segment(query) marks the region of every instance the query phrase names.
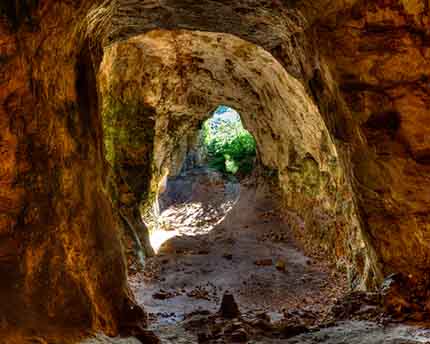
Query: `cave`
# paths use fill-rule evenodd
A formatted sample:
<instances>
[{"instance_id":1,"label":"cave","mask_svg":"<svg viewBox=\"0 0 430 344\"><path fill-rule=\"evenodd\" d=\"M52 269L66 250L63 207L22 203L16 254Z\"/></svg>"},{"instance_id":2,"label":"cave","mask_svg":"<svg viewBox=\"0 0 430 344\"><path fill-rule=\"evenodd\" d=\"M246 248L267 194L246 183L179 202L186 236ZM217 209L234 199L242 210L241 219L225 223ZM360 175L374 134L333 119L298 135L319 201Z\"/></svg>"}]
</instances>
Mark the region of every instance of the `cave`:
<instances>
[{"instance_id":1,"label":"cave","mask_svg":"<svg viewBox=\"0 0 430 344\"><path fill-rule=\"evenodd\" d=\"M381 343L402 338L409 343L423 343L430 318L429 197L430 176L428 130L430 29L429 6L425 0L345 1L242 0L238 1L118 0L45 1L13 0L0 5L0 310L0 333L4 343L201 343L229 342L342 343ZM170 238L155 250L151 244L151 226L145 222L145 214L159 210L168 181L180 176L201 127L220 104L235 109L256 143L256 165L230 210L211 231L188 239L182 252L180 238ZM182 299L184 311L157 311ZM226 276L217 273L234 261L247 272L232 269ZM230 246L217 246L225 233L232 234ZM252 233L255 242L246 246L240 233ZM197 278L209 288L188 285ZM278 252L289 250L288 260ZM267 298L277 307L264 306Z\"/></svg>"},{"instance_id":2,"label":"cave","mask_svg":"<svg viewBox=\"0 0 430 344\"><path fill-rule=\"evenodd\" d=\"M142 209L141 216L149 231L150 242L155 255L167 240L177 236L185 237L206 234L222 221L236 203L240 194L241 184L248 183L258 165L257 152L255 139L243 126L239 113L236 110L221 104L199 127L196 131L186 136L177 147L180 154L176 153L181 159L177 160L177 166L172 174L165 176L158 191L157 196L152 203Z\"/></svg>"}]
</instances>

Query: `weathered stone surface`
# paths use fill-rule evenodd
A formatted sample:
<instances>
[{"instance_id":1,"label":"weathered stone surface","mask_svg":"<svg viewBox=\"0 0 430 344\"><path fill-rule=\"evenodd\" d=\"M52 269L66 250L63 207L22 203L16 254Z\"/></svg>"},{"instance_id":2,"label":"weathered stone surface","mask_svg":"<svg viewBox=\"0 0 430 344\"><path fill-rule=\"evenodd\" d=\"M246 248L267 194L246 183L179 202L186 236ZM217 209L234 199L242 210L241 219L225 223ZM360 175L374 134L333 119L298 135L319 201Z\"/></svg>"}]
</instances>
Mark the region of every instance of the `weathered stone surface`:
<instances>
[{"instance_id":1,"label":"weathered stone surface","mask_svg":"<svg viewBox=\"0 0 430 344\"><path fill-rule=\"evenodd\" d=\"M119 111L132 121L135 132L105 129L106 137L131 149L116 153L107 145L108 158L116 167L132 161L130 173L124 176L134 196L149 198L167 171L175 143L171 138L197 127L213 107L223 101L241 111L245 124L256 137L264 164L278 170L287 206L301 205L297 223L304 219L303 233L356 265L367 286L382 281L383 276L395 271L408 279L408 289L428 290L429 248L429 141L428 104L430 20L428 2L423 0L273 1L258 0L222 1L191 1L183 0L143 1L121 0L113 1L83 0L73 2L16 0L0 3L0 271L0 316L7 327L41 328L45 324L94 329L117 334L122 312L130 306L119 226L107 185L108 167L104 156L101 107L116 110L103 118L117 121ZM115 65L131 84L116 87L106 75L99 80L104 103L98 103L97 75L104 46L106 54L101 75ZM354 221L353 196L357 206L361 228L350 228L342 218ZM145 61L132 69L121 54ZM189 106L202 117L190 122ZM428 299L426 292L421 292L418 303ZM106 90L114 90L109 105ZM353 195L349 194L348 181L352 183ZM158 28L172 30L147 32Z\"/></svg>"},{"instance_id":2,"label":"weathered stone surface","mask_svg":"<svg viewBox=\"0 0 430 344\"><path fill-rule=\"evenodd\" d=\"M113 215L111 202L106 192L106 167L102 151L102 128L98 108L95 72L88 46L75 35L77 27L90 6L89 2L71 3L52 1L8 1L10 8L2 4L0 22L0 243L0 316L3 330L10 331L15 328L33 329L46 335L57 327L96 329L112 335L118 332L119 321L132 303L125 276L126 270L117 219Z\"/></svg>"},{"instance_id":3,"label":"weathered stone surface","mask_svg":"<svg viewBox=\"0 0 430 344\"><path fill-rule=\"evenodd\" d=\"M223 296L219 312L222 317L231 319L236 318L240 316L240 313L239 308L234 298L234 295L227 292L226 292Z\"/></svg>"},{"instance_id":4,"label":"weathered stone surface","mask_svg":"<svg viewBox=\"0 0 430 344\"><path fill-rule=\"evenodd\" d=\"M428 190L430 185L428 160L429 148L429 101L428 82L430 74L429 56L430 22L428 3L424 1L398 1L373 2L359 1L351 8L345 8L342 16L328 22L317 30L322 53L341 92L341 98L349 108L335 114L339 121L343 116L354 134L347 139L350 150L351 161L348 167L353 173L354 189L361 217L370 245L374 247L377 261L384 275L391 273L400 273L414 284L420 282L428 283L427 273L430 262L428 252L430 243L428 239L429 223L428 212L430 201Z\"/></svg>"},{"instance_id":5,"label":"weathered stone surface","mask_svg":"<svg viewBox=\"0 0 430 344\"><path fill-rule=\"evenodd\" d=\"M225 104L233 107L240 112L245 126L254 135L263 165L272 170L283 192L286 206L299 214L304 221L305 228L290 218L302 238L306 236L308 243L321 245L332 257L347 257L347 237L358 231L350 192L334 145L318 110L300 82L290 76L271 54L255 45L231 35L188 31L163 31L157 30L117 43L106 48L100 71L99 82L103 105L109 156L119 173L129 177L131 186L137 174L146 186L150 185L150 191L134 186L134 192L151 201L157 197L160 183L166 176L178 173L186 155L190 133L194 133L218 105ZM140 127L136 124L150 117L154 130L145 136L135 134ZM142 156L152 167L142 168ZM355 242L363 242L355 234L351 242L360 248ZM112 106L112 102L122 102L119 108ZM148 114L141 113L141 109L150 109Z\"/></svg>"}]
</instances>

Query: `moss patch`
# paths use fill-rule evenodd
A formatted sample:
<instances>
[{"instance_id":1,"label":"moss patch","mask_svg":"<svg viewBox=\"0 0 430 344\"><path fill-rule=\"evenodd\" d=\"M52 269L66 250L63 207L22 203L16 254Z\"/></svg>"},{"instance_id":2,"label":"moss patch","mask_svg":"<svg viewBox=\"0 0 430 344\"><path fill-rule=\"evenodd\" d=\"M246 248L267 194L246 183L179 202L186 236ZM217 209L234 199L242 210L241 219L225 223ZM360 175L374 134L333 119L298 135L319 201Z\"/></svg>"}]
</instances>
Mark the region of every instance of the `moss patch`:
<instances>
[{"instance_id":1,"label":"moss patch","mask_svg":"<svg viewBox=\"0 0 430 344\"><path fill-rule=\"evenodd\" d=\"M129 102L125 103L110 97L105 103L102 115L103 119L104 139L106 151L106 158L114 167L117 161L121 161L127 150L140 150L145 146L152 149L155 132L155 123L154 119L155 113L154 109L138 102Z\"/></svg>"}]
</instances>

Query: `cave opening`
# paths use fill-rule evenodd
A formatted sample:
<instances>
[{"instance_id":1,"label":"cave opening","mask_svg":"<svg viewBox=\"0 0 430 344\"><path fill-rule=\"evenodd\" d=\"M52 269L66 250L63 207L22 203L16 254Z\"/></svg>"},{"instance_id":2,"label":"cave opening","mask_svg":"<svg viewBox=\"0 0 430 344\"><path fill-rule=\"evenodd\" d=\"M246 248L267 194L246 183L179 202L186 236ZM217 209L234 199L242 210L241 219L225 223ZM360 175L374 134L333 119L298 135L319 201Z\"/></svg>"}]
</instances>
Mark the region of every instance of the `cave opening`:
<instances>
[{"instance_id":1,"label":"cave opening","mask_svg":"<svg viewBox=\"0 0 430 344\"><path fill-rule=\"evenodd\" d=\"M239 113L234 109L224 105L220 105L209 119L205 121L200 131L197 155L198 159L210 167L226 175L235 176L240 179L249 175L255 166L256 162L256 143L254 137L243 126Z\"/></svg>"},{"instance_id":2,"label":"cave opening","mask_svg":"<svg viewBox=\"0 0 430 344\"><path fill-rule=\"evenodd\" d=\"M67 1L11 0L0 3L0 270L3 274L0 289L0 330L3 343L75 343L95 332L103 334L83 343L124 343L123 338L110 339L104 336L135 336L126 343L158 342L146 329L145 305L152 329L167 343L272 342L377 343L389 341L428 342L429 333L409 324L428 326L430 310L429 238L430 218L429 169L430 135L428 82L430 78L428 2L423 0L345 1L250 1L158 1L104 0ZM255 174L265 176L248 185L240 170L241 165L228 153L211 162L230 178L233 173L242 183L236 203L219 224L205 234L167 239L155 256L141 215L158 203L167 178L180 175L188 141L218 104L228 104L237 110L257 143ZM179 318L187 320L175 327L153 327ZM73 340L66 340L68 330L79 333ZM204 219L205 213L193 218L193 223ZM213 189L201 192L213 197ZM220 304L228 307L218 314Z\"/></svg>"},{"instance_id":3,"label":"cave opening","mask_svg":"<svg viewBox=\"0 0 430 344\"><path fill-rule=\"evenodd\" d=\"M149 229L151 244L156 256L148 258L142 271L130 273L129 281L136 298L153 317L151 325L157 331L165 326L179 326L190 314L223 311L221 306L227 302L227 307L238 307L240 312L252 314L259 310L269 315L271 322L284 318L284 306L311 308L322 314L326 312L329 306L319 301L330 295L341 295L347 290L345 275L341 272L329 279L328 274L331 269L325 260L315 257L311 258L298 249L288 221L284 219L282 209L282 195L277 182L276 173L260 161L257 141L242 123L241 114L231 106L219 105L195 125L190 126L181 139L181 144L173 144L170 164L172 175L165 175L158 184L157 194L149 211L142 211L142 219ZM314 181L314 177L307 175L302 182L307 189ZM313 173L305 160L304 175ZM246 118L256 117L248 112ZM260 131L254 127L253 133ZM306 300L305 305L299 300Z\"/></svg>"},{"instance_id":4,"label":"cave opening","mask_svg":"<svg viewBox=\"0 0 430 344\"><path fill-rule=\"evenodd\" d=\"M183 156L182 166L177 174L165 178L162 189L151 210L143 214L144 221L149 228L151 244L156 253L165 241L176 236L191 236L207 233L222 221L237 201L239 194L241 181L249 181L257 161L257 152L255 139L243 126L239 113L231 107L220 105L201 125L194 133L188 136L186 147L186 152Z\"/></svg>"},{"instance_id":5,"label":"cave opening","mask_svg":"<svg viewBox=\"0 0 430 344\"><path fill-rule=\"evenodd\" d=\"M151 326L158 331L166 324L178 325L191 314L202 312L217 313L225 294L231 293L243 314L261 311L275 320L290 316L283 313L286 307L319 314L311 321L316 324L333 304L333 295L340 298L348 288L347 273L350 262L342 259L343 249L336 240L343 225L353 232L359 229L348 183L338 157L337 149L319 111L303 85L296 79L265 49L231 35L209 32L155 30L117 43L105 49L98 77L107 156L113 171L113 196L125 225L124 243L128 251L128 281L138 304L143 306L152 317ZM339 272L333 270L332 262L339 263ZM227 115L231 120L219 120Z\"/></svg>"}]
</instances>

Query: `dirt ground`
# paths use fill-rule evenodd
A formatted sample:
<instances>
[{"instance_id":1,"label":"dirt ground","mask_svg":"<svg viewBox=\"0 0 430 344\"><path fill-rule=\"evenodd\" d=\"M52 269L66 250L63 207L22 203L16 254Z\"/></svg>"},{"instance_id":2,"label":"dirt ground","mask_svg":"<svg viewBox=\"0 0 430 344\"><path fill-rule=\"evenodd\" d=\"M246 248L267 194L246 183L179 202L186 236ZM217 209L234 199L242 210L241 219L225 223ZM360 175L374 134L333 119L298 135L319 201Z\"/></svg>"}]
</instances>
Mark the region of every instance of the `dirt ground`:
<instances>
[{"instance_id":1,"label":"dirt ground","mask_svg":"<svg viewBox=\"0 0 430 344\"><path fill-rule=\"evenodd\" d=\"M151 239L157 251L157 256L147 259L145 270L130 274L130 283L137 300L149 314L150 327L164 344L223 343L273 344L281 343L302 344L322 343L331 344L373 344L386 343L397 344L430 343L430 330L387 322L372 294L350 292L344 275L333 268L328 262L307 257L295 245L287 226L281 219L276 195L269 188L250 181L244 181L240 184L205 169L199 169L169 181L167 190L160 201L160 215L152 223L153 231ZM138 344L137 338L114 339L101 336L84 342L84 344Z\"/></svg>"},{"instance_id":2,"label":"dirt ground","mask_svg":"<svg viewBox=\"0 0 430 344\"><path fill-rule=\"evenodd\" d=\"M228 182L216 176L209 177L197 174L170 182L163 201L165 208L159 219L161 230L171 229L172 237L161 245L157 256L148 260L145 271L133 275L129 280L139 303L143 304L150 315L152 327L156 332L170 324L179 324L194 314L217 313L223 295L227 292L233 294L243 316L253 319L264 314L274 323L286 317L299 318L308 326L315 326L327 318L332 306L347 290L345 277L334 270L325 262L312 260L297 249L289 235L288 228L279 215L276 196L265 187Z\"/></svg>"}]
</instances>

